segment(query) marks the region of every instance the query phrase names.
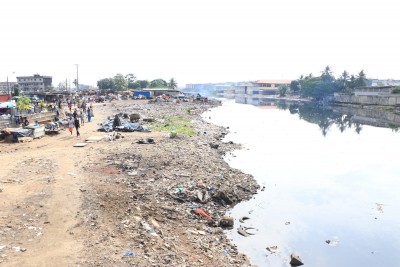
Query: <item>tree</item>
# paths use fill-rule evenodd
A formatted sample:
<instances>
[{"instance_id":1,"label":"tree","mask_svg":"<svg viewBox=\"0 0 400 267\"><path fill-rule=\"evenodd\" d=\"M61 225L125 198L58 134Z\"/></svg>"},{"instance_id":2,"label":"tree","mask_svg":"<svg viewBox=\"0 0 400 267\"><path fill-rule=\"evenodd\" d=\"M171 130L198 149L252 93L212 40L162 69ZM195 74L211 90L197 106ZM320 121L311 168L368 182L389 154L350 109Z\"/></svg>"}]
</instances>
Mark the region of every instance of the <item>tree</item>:
<instances>
[{"instance_id":1,"label":"tree","mask_svg":"<svg viewBox=\"0 0 400 267\"><path fill-rule=\"evenodd\" d=\"M125 74L125 78L127 81L127 87L130 89L135 89L137 88L136 77L131 73L126 75Z\"/></svg>"},{"instance_id":2,"label":"tree","mask_svg":"<svg viewBox=\"0 0 400 267\"><path fill-rule=\"evenodd\" d=\"M113 89L114 87L114 82L113 78L105 78L103 79L102 79L98 81L97 80L97 84L98 88L103 89Z\"/></svg>"},{"instance_id":3,"label":"tree","mask_svg":"<svg viewBox=\"0 0 400 267\"><path fill-rule=\"evenodd\" d=\"M301 88L300 83L298 80L295 80L291 82L290 85L290 90L295 93L299 92Z\"/></svg>"},{"instance_id":4,"label":"tree","mask_svg":"<svg viewBox=\"0 0 400 267\"><path fill-rule=\"evenodd\" d=\"M283 84L285 85L280 85L278 88L278 92L281 97L286 95L287 89L288 89L287 85Z\"/></svg>"},{"instance_id":5,"label":"tree","mask_svg":"<svg viewBox=\"0 0 400 267\"><path fill-rule=\"evenodd\" d=\"M19 110L24 110L28 107L30 106L31 102L30 98L29 98L25 96L18 98L16 105Z\"/></svg>"},{"instance_id":6,"label":"tree","mask_svg":"<svg viewBox=\"0 0 400 267\"><path fill-rule=\"evenodd\" d=\"M328 66L326 66L324 71L322 71L321 78L324 83L329 84L327 83L331 83L335 80L335 76L334 78L331 68Z\"/></svg>"},{"instance_id":7,"label":"tree","mask_svg":"<svg viewBox=\"0 0 400 267\"><path fill-rule=\"evenodd\" d=\"M309 76L300 82L301 86L301 94L305 96L312 97L318 99L322 98L324 96L323 83L322 79L319 77L312 77Z\"/></svg>"},{"instance_id":8,"label":"tree","mask_svg":"<svg viewBox=\"0 0 400 267\"><path fill-rule=\"evenodd\" d=\"M336 81L336 85L339 91L341 92L345 92L347 93L351 91L350 87L349 86L349 75L347 71L345 70L341 75Z\"/></svg>"},{"instance_id":9,"label":"tree","mask_svg":"<svg viewBox=\"0 0 400 267\"><path fill-rule=\"evenodd\" d=\"M172 89L176 89L177 85L177 83L174 78L171 78L168 84L168 87Z\"/></svg>"},{"instance_id":10,"label":"tree","mask_svg":"<svg viewBox=\"0 0 400 267\"><path fill-rule=\"evenodd\" d=\"M350 89L353 90L356 86L356 77L353 75L351 75L349 80L348 83Z\"/></svg>"},{"instance_id":11,"label":"tree","mask_svg":"<svg viewBox=\"0 0 400 267\"><path fill-rule=\"evenodd\" d=\"M122 91L127 89L127 85L128 85L127 81L123 75L121 74L116 74L113 79L114 81L114 89Z\"/></svg>"},{"instance_id":12,"label":"tree","mask_svg":"<svg viewBox=\"0 0 400 267\"><path fill-rule=\"evenodd\" d=\"M362 69L358 75L355 81L355 87L359 87L366 86L367 84L367 80L366 75Z\"/></svg>"},{"instance_id":13,"label":"tree","mask_svg":"<svg viewBox=\"0 0 400 267\"><path fill-rule=\"evenodd\" d=\"M150 84L149 81L145 80L137 80L136 83L138 84L138 88L143 88L141 89L149 87Z\"/></svg>"},{"instance_id":14,"label":"tree","mask_svg":"<svg viewBox=\"0 0 400 267\"><path fill-rule=\"evenodd\" d=\"M17 83L15 86L14 84L14 91L13 89L14 93L13 95L15 96L19 96L20 94L20 89Z\"/></svg>"},{"instance_id":15,"label":"tree","mask_svg":"<svg viewBox=\"0 0 400 267\"><path fill-rule=\"evenodd\" d=\"M153 88L166 88L168 86L166 81L162 79L156 79L150 82L150 87Z\"/></svg>"}]
</instances>

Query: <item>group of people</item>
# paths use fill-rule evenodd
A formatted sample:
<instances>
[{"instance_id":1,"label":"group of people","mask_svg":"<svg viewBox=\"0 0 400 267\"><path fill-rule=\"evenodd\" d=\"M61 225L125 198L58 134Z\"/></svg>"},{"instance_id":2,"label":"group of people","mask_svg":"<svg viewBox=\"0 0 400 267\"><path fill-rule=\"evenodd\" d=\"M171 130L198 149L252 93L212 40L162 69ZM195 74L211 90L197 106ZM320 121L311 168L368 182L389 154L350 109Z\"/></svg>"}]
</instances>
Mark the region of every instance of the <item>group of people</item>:
<instances>
[{"instance_id":1,"label":"group of people","mask_svg":"<svg viewBox=\"0 0 400 267\"><path fill-rule=\"evenodd\" d=\"M72 136L73 132L73 127L74 129L75 127L77 136L80 136L79 128L85 124L85 112L87 115L87 122L91 122L94 115L93 113L93 109L91 106L86 109L86 107L79 111L75 108L74 111L70 117L69 115L68 124L68 130Z\"/></svg>"},{"instance_id":2,"label":"group of people","mask_svg":"<svg viewBox=\"0 0 400 267\"><path fill-rule=\"evenodd\" d=\"M76 132L77 136L80 136L79 127L80 129L80 124L79 119L78 117L74 117L73 119L72 115L70 118L69 116L68 123L68 129L71 135L73 134L73 130L74 126L76 128Z\"/></svg>"}]
</instances>

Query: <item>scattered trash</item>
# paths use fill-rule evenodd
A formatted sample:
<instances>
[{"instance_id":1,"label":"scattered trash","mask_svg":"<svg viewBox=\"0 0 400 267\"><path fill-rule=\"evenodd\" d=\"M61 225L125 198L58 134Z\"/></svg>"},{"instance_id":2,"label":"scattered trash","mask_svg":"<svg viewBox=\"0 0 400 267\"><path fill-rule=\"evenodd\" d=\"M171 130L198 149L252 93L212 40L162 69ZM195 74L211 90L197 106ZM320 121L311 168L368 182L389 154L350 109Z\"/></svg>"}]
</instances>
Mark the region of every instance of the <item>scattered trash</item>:
<instances>
[{"instance_id":1,"label":"scattered trash","mask_svg":"<svg viewBox=\"0 0 400 267\"><path fill-rule=\"evenodd\" d=\"M211 143L209 144L211 148L216 149L220 148L219 147L219 144Z\"/></svg>"},{"instance_id":2,"label":"scattered trash","mask_svg":"<svg viewBox=\"0 0 400 267\"><path fill-rule=\"evenodd\" d=\"M301 259L300 256L295 253L293 253L292 252L291 257L290 265L295 266L299 266L304 265L304 264Z\"/></svg>"},{"instance_id":3,"label":"scattered trash","mask_svg":"<svg viewBox=\"0 0 400 267\"><path fill-rule=\"evenodd\" d=\"M278 247L276 246L270 246L272 247L267 247L266 250L273 254L278 252Z\"/></svg>"},{"instance_id":4,"label":"scattered trash","mask_svg":"<svg viewBox=\"0 0 400 267\"><path fill-rule=\"evenodd\" d=\"M222 217L220 221L220 226L223 227L233 227L234 225L234 221L233 217L227 216L226 215Z\"/></svg>"},{"instance_id":5,"label":"scattered trash","mask_svg":"<svg viewBox=\"0 0 400 267\"><path fill-rule=\"evenodd\" d=\"M204 217L210 221L214 221L211 216L206 213L202 208L195 208L193 211L194 213L203 217Z\"/></svg>"},{"instance_id":6,"label":"scattered trash","mask_svg":"<svg viewBox=\"0 0 400 267\"><path fill-rule=\"evenodd\" d=\"M137 141L136 143L141 144L153 144L155 143L153 138L145 138L147 139L142 139Z\"/></svg>"},{"instance_id":7,"label":"scattered trash","mask_svg":"<svg viewBox=\"0 0 400 267\"><path fill-rule=\"evenodd\" d=\"M111 117L99 124L100 126L99 130L97 131L108 132L118 131L125 132L136 132L134 131L141 132L150 132L150 129L146 126L140 123L136 123L137 120L133 119L133 121L121 121L115 125L114 120L115 116Z\"/></svg>"},{"instance_id":8,"label":"scattered trash","mask_svg":"<svg viewBox=\"0 0 400 267\"><path fill-rule=\"evenodd\" d=\"M244 221L250 219L250 218L246 216L243 216L239 218L239 221L242 223L244 223Z\"/></svg>"},{"instance_id":9,"label":"scattered trash","mask_svg":"<svg viewBox=\"0 0 400 267\"><path fill-rule=\"evenodd\" d=\"M337 237L332 237L334 238L325 241L328 245L333 246L337 246L339 242L339 238Z\"/></svg>"},{"instance_id":10,"label":"scattered trash","mask_svg":"<svg viewBox=\"0 0 400 267\"><path fill-rule=\"evenodd\" d=\"M136 253L133 251L127 251L124 255L124 257L131 256L136 256Z\"/></svg>"},{"instance_id":11,"label":"scattered trash","mask_svg":"<svg viewBox=\"0 0 400 267\"><path fill-rule=\"evenodd\" d=\"M384 213L384 208L383 210L384 204L374 203L376 204L376 208L379 213Z\"/></svg>"},{"instance_id":12,"label":"scattered trash","mask_svg":"<svg viewBox=\"0 0 400 267\"><path fill-rule=\"evenodd\" d=\"M103 139L105 138L102 136L91 136L85 139L85 140L87 143L92 142L97 142L102 140Z\"/></svg>"},{"instance_id":13,"label":"scattered trash","mask_svg":"<svg viewBox=\"0 0 400 267\"><path fill-rule=\"evenodd\" d=\"M257 228L248 227L240 226L237 230L239 234L241 234L243 236L248 237L250 235L254 235L254 233L249 233L248 230L255 229Z\"/></svg>"},{"instance_id":14,"label":"scattered trash","mask_svg":"<svg viewBox=\"0 0 400 267\"><path fill-rule=\"evenodd\" d=\"M134 113L130 115L129 118L131 123L136 122L138 122L140 119L140 114L136 113Z\"/></svg>"},{"instance_id":15,"label":"scattered trash","mask_svg":"<svg viewBox=\"0 0 400 267\"><path fill-rule=\"evenodd\" d=\"M87 143L78 143L74 145L72 146L74 147L83 147L87 145Z\"/></svg>"}]
</instances>

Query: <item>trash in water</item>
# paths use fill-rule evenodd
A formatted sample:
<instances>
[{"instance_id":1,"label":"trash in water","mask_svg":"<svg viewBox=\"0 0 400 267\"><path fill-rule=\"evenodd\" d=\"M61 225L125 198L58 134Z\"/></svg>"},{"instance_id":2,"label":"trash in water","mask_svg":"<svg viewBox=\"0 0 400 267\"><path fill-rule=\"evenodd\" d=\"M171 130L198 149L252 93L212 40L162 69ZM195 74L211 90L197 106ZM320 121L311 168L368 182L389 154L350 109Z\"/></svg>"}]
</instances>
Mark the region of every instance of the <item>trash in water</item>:
<instances>
[{"instance_id":1,"label":"trash in water","mask_svg":"<svg viewBox=\"0 0 400 267\"><path fill-rule=\"evenodd\" d=\"M243 216L239 218L239 221L242 223L244 223L244 221L250 219L250 218L246 216Z\"/></svg>"},{"instance_id":2,"label":"trash in water","mask_svg":"<svg viewBox=\"0 0 400 267\"><path fill-rule=\"evenodd\" d=\"M277 253L278 251L278 247L276 246L270 246L272 247L267 247L266 250L273 254L273 253Z\"/></svg>"},{"instance_id":3,"label":"trash in water","mask_svg":"<svg viewBox=\"0 0 400 267\"><path fill-rule=\"evenodd\" d=\"M246 227L240 226L237 230L239 234L241 234L243 236L248 237L250 235L254 235L254 233L247 232L249 231L247 230L256 229L251 227Z\"/></svg>"}]
</instances>

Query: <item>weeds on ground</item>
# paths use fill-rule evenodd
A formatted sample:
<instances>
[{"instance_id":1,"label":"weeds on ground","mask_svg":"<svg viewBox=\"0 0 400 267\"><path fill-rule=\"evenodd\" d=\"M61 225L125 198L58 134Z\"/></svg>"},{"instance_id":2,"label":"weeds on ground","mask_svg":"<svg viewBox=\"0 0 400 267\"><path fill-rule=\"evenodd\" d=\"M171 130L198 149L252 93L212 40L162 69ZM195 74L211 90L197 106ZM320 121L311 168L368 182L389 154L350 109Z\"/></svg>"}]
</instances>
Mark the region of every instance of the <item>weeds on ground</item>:
<instances>
[{"instance_id":1,"label":"weeds on ground","mask_svg":"<svg viewBox=\"0 0 400 267\"><path fill-rule=\"evenodd\" d=\"M171 132L175 131L178 135L182 134L186 136L193 136L197 133L193 130L191 123L189 119L179 117L171 116L167 116L163 118L164 122L163 123L157 122L152 123L151 127L153 131L162 131Z\"/></svg>"}]
</instances>

